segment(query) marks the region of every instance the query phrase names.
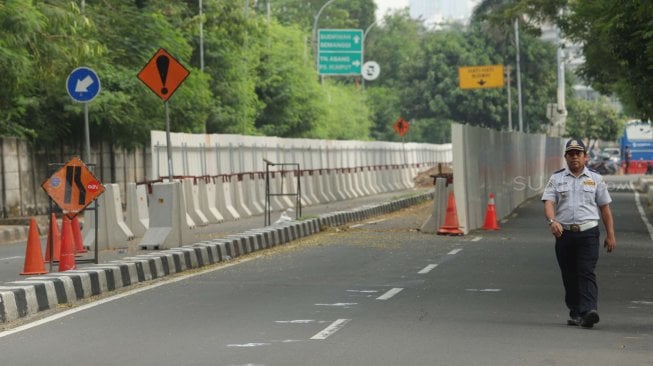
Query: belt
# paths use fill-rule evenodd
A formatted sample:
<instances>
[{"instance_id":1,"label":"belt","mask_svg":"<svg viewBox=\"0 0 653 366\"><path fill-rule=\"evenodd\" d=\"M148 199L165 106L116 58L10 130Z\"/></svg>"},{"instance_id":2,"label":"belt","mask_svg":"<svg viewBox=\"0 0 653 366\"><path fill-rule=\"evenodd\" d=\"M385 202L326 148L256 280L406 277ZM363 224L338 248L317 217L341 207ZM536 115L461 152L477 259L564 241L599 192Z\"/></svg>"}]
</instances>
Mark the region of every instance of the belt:
<instances>
[{"instance_id":1,"label":"belt","mask_svg":"<svg viewBox=\"0 0 653 366\"><path fill-rule=\"evenodd\" d=\"M562 227L565 231L566 230L574 232L581 232L595 227L598 226L598 221L590 221L580 224L576 224L564 225L563 223Z\"/></svg>"}]
</instances>

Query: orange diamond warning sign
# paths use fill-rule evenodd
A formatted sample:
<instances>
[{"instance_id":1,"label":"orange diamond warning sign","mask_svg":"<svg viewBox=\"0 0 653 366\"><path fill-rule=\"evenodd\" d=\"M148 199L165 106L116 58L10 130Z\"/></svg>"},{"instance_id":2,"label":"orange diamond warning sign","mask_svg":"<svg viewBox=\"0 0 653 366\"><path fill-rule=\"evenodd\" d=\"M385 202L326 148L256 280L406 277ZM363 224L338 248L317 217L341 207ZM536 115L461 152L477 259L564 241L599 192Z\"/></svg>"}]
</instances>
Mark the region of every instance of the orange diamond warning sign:
<instances>
[{"instance_id":1,"label":"orange diamond warning sign","mask_svg":"<svg viewBox=\"0 0 653 366\"><path fill-rule=\"evenodd\" d=\"M78 157L74 157L69 161L49 178L40 185L49 196L62 210L65 215L72 219L79 213L83 211L89 204L103 193L105 189L102 185L89 170L87 166Z\"/></svg>"},{"instance_id":2,"label":"orange diamond warning sign","mask_svg":"<svg viewBox=\"0 0 653 366\"><path fill-rule=\"evenodd\" d=\"M190 72L164 49L160 48L145 66L138 74L137 77L156 94L164 101L167 101L188 76Z\"/></svg>"},{"instance_id":3,"label":"orange diamond warning sign","mask_svg":"<svg viewBox=\"0 0 653 366\"><path fill-rule=\"evenodd\" d=\"M408 132L409 128L409 123L400 117L398 119L393 126L393 128L398 135L403 136Z\"/></svg>"}]
</instances>

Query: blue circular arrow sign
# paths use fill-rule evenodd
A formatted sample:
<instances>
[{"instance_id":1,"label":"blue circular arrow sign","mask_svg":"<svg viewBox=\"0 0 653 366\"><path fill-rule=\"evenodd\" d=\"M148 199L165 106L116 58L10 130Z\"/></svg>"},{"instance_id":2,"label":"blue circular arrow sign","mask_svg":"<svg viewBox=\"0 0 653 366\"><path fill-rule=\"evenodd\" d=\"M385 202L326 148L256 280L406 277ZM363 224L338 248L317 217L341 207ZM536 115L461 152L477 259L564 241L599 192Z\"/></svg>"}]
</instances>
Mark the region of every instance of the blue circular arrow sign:
<instances>
[{"instance_id":1,"label":"blue circular arrow sign","mask_svg":"<svg viewBox=\"0 0 653 366\"><path fill-rule=\"evenodd\" d=\"M68 77L66 83L68 93L72 99L78 102L88 102L94 99L99 94L100 88L100 81L94 70L86 67L79 67L72 71Z\"/></svg>"}]
</instances>

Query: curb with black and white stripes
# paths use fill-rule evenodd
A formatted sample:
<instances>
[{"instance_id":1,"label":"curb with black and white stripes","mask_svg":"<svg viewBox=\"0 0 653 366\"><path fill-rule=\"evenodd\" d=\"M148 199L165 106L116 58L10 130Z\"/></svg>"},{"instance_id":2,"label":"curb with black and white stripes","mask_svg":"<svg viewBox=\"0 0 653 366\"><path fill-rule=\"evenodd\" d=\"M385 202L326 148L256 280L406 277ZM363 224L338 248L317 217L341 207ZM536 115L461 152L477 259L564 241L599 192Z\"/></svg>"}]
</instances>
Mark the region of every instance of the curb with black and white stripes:
<instances>
[{"instance_id":1,"label":"curb with black and white stripes","mask_svg":"<svg viewBox=\"0 0 653 366\"><path fill-rule=\"evenodd\" d=\"M246 231L242 233L215 240L197 242L193 244L95 265L81 269L30 277L24 280L7 283L0 287L0 324L6 323L66 304L147 281L229 260L247 254L285 244L291 241L320 232L321 228L341 226L349 223L392 212L432 199L433 191L384 203L363 206L352 210L323 214L316 218L298 221L294 221Z\"/></svg>"}]
</instances>

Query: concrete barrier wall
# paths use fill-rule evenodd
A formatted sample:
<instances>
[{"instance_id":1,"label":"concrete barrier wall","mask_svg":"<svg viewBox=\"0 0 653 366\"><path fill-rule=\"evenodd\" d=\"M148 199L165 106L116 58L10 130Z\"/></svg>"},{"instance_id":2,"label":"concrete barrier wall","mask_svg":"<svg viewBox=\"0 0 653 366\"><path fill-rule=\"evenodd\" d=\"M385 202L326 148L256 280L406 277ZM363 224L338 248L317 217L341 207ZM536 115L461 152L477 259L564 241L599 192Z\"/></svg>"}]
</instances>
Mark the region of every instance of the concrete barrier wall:
<instances>
[{"instance_id":1,"label":"concrete barrier wall","mask_svg":"<svg viewBox=\"0 0 653 366\"><path fill-rule=\"evenodd\" d=\"M459 124L453 124L452 129L454 191L460 226L465 233L482 226L490 193L494 194L497 214L497 218L503 218L527 199L542 192L551 174L555 171L565 166L563 155L565 139L547 137L542 134L527 134L515 132L505 132Z\"/></svg>"},{"instance_id":2,"label":"concrete barrier wall","mask_svg":"<svg viewBox=\"0 0 653 366\"><path fill-rule=\"evenodd\" d=\"M398 166L414 168L425 164L450 163L452 159L451 144L400 143L394 142L362 141L344 141L282 138L272 137L216 134L207 135L199 134L171 133L173 176L212 176L237 173L266 171L263 159L276 163L299 163L302 170L333 169L378 166ZM169 176L166 137L165 131L151 131L152 170L151 181Z\"/></svg>"}]
</instances>

